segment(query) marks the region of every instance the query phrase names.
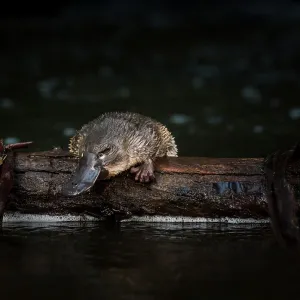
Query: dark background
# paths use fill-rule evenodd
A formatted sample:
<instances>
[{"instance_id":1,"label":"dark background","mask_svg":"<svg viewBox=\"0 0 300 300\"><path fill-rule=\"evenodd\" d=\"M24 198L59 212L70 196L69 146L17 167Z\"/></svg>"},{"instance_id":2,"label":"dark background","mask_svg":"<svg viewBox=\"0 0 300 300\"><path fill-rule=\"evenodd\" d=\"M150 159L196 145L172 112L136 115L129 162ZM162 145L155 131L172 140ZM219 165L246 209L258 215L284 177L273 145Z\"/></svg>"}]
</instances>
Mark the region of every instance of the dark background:
<instances>
[{"instance_id":1,"label":"dark background","mask_svg":"<svg viewBox=\"0 0 300 300\"><path fill-rule=\"evenodd\" d=\"M161 1L116 0L112 1L22 1L5 1L0 7L0 135L8 142L23 140L35 140L32 150L45 150L55 146L67 146L68 138L86 122L108 110L131 110L151 116L166 124L175 135L181 155L210 156L263 156L279 148L287 148L299 141L300 105L299 75L300 67L300 1L269 1L265 0L241 1ZM299 254L291 255L279 248L270 229L257 224L242 226L238 224L123 224L118 228L91 224L74 224L66 223L61 226L35 223L31 224L5 224L0 240L0 279L1 299L146 299L218 299L226 297L233 299L281 299L289 293L299 293Z\"/></svg>"},{"instance_id":2,"label":"dark background","mask_svg":"<svg viewBox=\"0 0 300 300\"><path fill-rule=\"evenodd\" d=\"M299 140L300 101L299 96L300 5L299 1L180 1L168 1L109 0L103 1L85 1L7 2L2 4L0 26L0 135L7 142L22 140L34 140L33 150L45 150L55 146L67 146L68 138L85 123L103 112L113 110L127 110L139 112L153 117L166 124L175 135L181 155L206 156L263 156L279 148L288 148Z\"/></svg>"}]
</instances>

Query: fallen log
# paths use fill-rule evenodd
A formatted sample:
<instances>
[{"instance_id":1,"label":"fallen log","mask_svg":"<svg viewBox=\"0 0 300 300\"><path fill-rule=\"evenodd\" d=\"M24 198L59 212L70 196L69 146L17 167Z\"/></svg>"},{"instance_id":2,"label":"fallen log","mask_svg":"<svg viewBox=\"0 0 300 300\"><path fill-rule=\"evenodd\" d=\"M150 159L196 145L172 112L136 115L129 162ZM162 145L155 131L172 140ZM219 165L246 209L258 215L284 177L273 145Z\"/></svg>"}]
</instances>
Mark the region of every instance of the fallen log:
<instances>
[{"instance_id":1,"label":"fallen log","mask_svg":"<svg viewBox=\"0 0 300 300\"><path fill-rule=\"evenodd\" d=\"M12 188L13 184L13 166L12 155L11 151L18 149L27 148L33 142L26 142L4 145L2 139L0 139L0 227L2 226L3 216L8 198L8 196Z\"/></svg>"},{"instance_id":2,"label":"fallen log","mask_svg":"<svg viewBox=\"0 0 300 300\"><path fill-rule=\"evenodd\" d=\"M164 216L219 219L224 218L256 219L261 220L268 218L268 208L265 190L265 177L263 171L264 158L195 158L189 157L165 158L157 160L155 167L156 183L136 183L128 171L112 179L100 178L90 192L74 197L64 197L59 194L64 183L75 169L77 160L68 153L57 149L51 151L31 153L19 152L14 154L14 184L7 207L7 212L18 212L24 214L35 214L62 215L71 214L80 215L85 213L100 217L117 216L122 219L134 216ZM298 162L288 167L289 181L298 184L299 164Z\"/></svg>"},{"instance_id":3,"label":"fallen log","mask_svg":"<svg viewBox=\"0 0 300 300\"><path fill-rule=\"evenodd\" d=\"M3 220L3 216L8 198L8 196L12 188L13 184L13 174L12 161L11 163L12 158L12 154L10 152L9 154L5 156L5 161L3 161L1 166L0 167L0 228ZM1 140L0 142L0 148L1 146Z\"/></svg>"}]
</instances>

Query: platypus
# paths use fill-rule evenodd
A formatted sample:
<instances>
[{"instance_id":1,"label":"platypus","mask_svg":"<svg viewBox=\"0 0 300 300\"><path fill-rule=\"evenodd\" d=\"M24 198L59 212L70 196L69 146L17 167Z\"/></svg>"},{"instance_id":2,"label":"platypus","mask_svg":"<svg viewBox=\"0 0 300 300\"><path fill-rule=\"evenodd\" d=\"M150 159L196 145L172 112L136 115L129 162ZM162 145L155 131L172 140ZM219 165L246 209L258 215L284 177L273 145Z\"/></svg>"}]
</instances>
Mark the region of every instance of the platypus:
<instances>
[{"instance_id":1,"label":"platypus","mask_svg":"<svg viewBox=\"0 0 300 300\"><path fill-rule=\"evenodd\" d=\"M142 182L150 182L155 179L154 172L154 162L157 157L172 156L177 156L178 152L174 137L166 127L159 122L151 118L137 113L127 112L107 112L85 125L70 139L69 150L72 154L79 158L79 163L76 170L62 190L62 194L71 196L80 194L90 189L94 184L101 172L106 171L107 175L106 178L110 178L120 173L130 169L131 173L135 174L135 180Z\"/></svg>"}]
</instances>

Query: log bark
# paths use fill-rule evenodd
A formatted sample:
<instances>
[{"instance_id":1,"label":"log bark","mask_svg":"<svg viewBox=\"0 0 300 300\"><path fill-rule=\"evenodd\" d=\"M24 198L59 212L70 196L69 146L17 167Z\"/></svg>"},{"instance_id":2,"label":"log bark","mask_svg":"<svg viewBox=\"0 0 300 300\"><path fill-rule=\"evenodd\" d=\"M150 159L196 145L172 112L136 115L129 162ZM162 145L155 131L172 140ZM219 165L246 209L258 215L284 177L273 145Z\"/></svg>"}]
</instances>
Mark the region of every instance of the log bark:
<instances>
[{"instance_id":1,"label":"log bark","mask_svg":"<svg viewBox=\"0 0 300 300\"><path fill-rule=\"evenodd\" d=\"M90 213L99 216L118 216L122 218L127 218L133 216L176 216L215 218L226 217L249 218L263 219L268 218L268 210L265 189L265 177L263 171L263 158L194 158L190 157L166 158L157 160L155 166L156 183L136 183L129 172L125 172L119 176L108 180L102 179L97 181L91 192L73 197L64 197L59 194L62 186L76 166L77 160L68 153L61 150L54 150L45 152L28 153L22 152L14 153L14 184L7 207L7 211L40 214L77 214ZM297 183L299 164L296 163L288 168L290 181Z\"/></svg>"},{"instance_id":2,"label":"log bark","mask_svg":"<svg viewBox=\"0 0 300 300\"><path fill-rule=\"evenodd\" d=\"M12 153L9 153L4 161L0 167L0 228L3 220L3 216L8 199L8 196L13 186L13 170L12 157ZM1 141L0 143L0 148L1 146Z\"/></svg>"}]
</instances>

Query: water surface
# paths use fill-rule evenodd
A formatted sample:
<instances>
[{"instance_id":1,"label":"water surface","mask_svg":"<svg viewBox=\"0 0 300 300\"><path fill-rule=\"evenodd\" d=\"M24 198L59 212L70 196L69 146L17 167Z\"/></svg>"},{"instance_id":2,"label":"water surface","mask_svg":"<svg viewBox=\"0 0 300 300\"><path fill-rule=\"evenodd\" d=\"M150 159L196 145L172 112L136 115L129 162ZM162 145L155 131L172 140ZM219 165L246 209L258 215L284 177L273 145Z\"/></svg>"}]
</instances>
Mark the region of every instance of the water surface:
<instances>
[{"instance_id":1,"label":"water surface","mask_svg":"<svg viewBox=\"0 0 300 300\"><path fill-rule=\"evenodd\" d=\"M225 297L235 297L241 299L281 299L285 295L298 291L300 264L297 255L283 250L275 243L270 227L266 225L170 224L152 224L128 223L120 226L70 223L60 224L19 224L5 224L0 241L1 273L0 287L2 292L1 299L14 299L22 297L30 299L172 299L218 299Z\"/></svg>"}]
</instances>

